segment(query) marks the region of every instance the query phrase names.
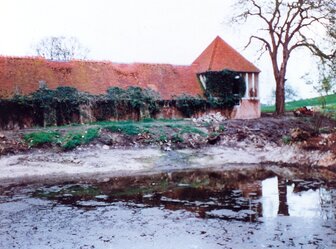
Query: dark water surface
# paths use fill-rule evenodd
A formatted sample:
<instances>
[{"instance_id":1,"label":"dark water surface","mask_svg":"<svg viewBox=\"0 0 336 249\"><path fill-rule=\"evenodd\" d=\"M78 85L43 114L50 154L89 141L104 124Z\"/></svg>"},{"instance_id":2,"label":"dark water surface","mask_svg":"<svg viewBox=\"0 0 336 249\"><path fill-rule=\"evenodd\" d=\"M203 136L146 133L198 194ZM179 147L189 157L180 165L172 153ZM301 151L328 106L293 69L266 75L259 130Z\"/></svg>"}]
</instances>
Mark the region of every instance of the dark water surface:
<instances>
[{"instance_id":1,"label":"dark water surface","mask_svg":"<svg viewBox=\"0 0 336 249\"><path fill-rule=\"evenodd\" d=\"M178 172L170 172L128 177L115 177L108 181L77 184L73 183L49 186L46 184L3 189L0 201L0 248L175 248L336 248L336 180L323 178L316 173L289 177L284 177L267 170L258 170L246 172L237 171L187 170Z\"/></svg>"}]
</instances>

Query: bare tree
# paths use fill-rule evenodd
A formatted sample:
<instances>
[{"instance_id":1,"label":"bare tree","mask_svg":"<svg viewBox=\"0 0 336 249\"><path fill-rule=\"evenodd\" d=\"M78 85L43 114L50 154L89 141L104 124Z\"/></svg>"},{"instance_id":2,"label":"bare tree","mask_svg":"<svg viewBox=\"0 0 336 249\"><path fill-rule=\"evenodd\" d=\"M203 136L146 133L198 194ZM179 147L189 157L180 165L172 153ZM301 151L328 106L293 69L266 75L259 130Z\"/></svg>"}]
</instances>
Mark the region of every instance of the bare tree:
<instances>
[{"instance_id":1,"label":"bare tree","mask_svg":"<svg viewBox=\"0 0 336 249\"><path fill-rule=\"evenodd\" d=\"M35 46L36 54L50 60L61 61L68 61L74 59L85 59L88 53L88 49L83 47L80 43L77 38L73 37L67 37L61 36L57 37L51 36L52 37L47 37L38 42Z\"/></svg>"},{"instance_id":2,"label":"bare tree","mask_svg":"<svg viewBox=\"0 0 336 249\"><path fill-rule=\"evenodd\" d=\"M237 8L241 13L234 18L235 21L246 21L252 18L256 18L261 21L262 25L261 29L256 34L251 36L248 45L254 40L261 42L262 46L261 53L268 52L272 63L274 77L276 84L276 113L280 115L284 114L285 108L285 87L287 68L288 62L292 52L301 47L307 48L316 55L327 60L335 57L335 47L332 47L331 51L327 52L323 52L320 45L317 44L317 39L313 39L315 33L310 29L318 27L326 31L332 24L336 7L334 0L237 0Z\"/></svg>"}]
</instances>

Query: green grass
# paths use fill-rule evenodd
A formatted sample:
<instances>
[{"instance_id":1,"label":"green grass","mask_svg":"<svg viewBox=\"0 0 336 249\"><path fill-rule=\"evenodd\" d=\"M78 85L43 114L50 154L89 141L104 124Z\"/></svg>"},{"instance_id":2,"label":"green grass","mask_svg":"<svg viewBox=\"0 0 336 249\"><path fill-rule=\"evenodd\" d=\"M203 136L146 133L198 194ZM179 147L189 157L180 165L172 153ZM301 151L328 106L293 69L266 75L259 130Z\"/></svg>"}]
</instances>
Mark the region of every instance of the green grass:
<instances>
[{"instance_id":1,"label":"green grass","mask_svg":"<svg viewBox=\"0 0 336 249\"><path fill-rule=\"evenodd\" d=\"M69 150L73 149L82 144L83 135L80 133L69 133L62 139L61 148L65 150Z\"/></svg>"},{"instance_id":2,"label":"green grass","mask_svg":"<svg viewBox=\"0 0 336 249\"><path fill-rule=\"evenodd\" d=\"M167 127L178 130L180 134L191 133L198 134L205 137L207 134L201 130L191 125L187 124L167 124L166 127Z\"/></svg>"},{"instance_id":3,"label":"green grass","mask_svg":"<svg viewBox=\"0 0 336 249\"><path fill-rule=\"evenodd\" d=\"M179 135L181 134L175 133L177 134L173 134L171 138L171 141L174 143L183 143L184 141L184 139Z\"/></svg>"},{"instance_id":4,"label":"green grass","mask_svg":"<svg viewBox=\"0 0 336 249\"><path fill-rule=\"evenodd\" d=\"M141 121L139 122L143 122L147 123L150 122L154 122L158 123L156 122L167 123L174 123L183 121L183 119L158 119L146 118L148 119L144 119Z\"/></svg>"},{"instance_id":5,"label":"green grass","mask_svg":"<svg viewBox=\"0 0 336 249\"><path fill-rule=\"evenodd\" d=\"M28 144L31 147L37 147L41 146L45 144L52 144L57 142L60 137L60 135L58 132L50 131L45 131L47 132L42 131L40 132L35 132L27 134L24 135L24 139Z\"/></svg>"},{"instance_id":6,"label":"green grass","mask_svg":"<svg viewBox=\"0 0 336 249\"><path fill-rule=\"evenodd\" d=\"M90 142L99 136L99 129L97 128L90 128L84 133L83 142L85 144L86 144Z\"/></svg>"},{"instance_id":7,"label":"green grass","mask_svg":"<svg viewBox=\"0 0 336 249\"><path fill-rule=\"evenodd\" d=\"M132 120L124 120L120 121L101 121L90 123L91 125L95 125L102 126L102 127L115 124L122 125L133 124L138 123L140 122L136 122Z\"/></svg>"},{"instance_id":8,"label":"green grass","mask_svg":"<svg viewBox=\"0 0 336 249\"><path fill-rule=\"evenodd\" d=\"M122 133L127 135L132 136L143 133L148 133L167 136L167 134L162 134L162 127L166 127L172 129L176 131L180 134L190 133L194 133L199 134L206 137L206 133L199 129L189 124L181 122L183 120L176 120L156 119L158 120L152 119L147 119L138 122L130 121L107 121L94 123L108 130L114 132Z\"/></svg>"},{"instance_id":9,"label":"green grass","mask_svg":"<svg viewBox=\"0 0 336 249\"><path fill-rule=\"evenodd\" d=\"M161 133L157 139L155 140L158 142L167 142L168 141L168 137L167 134Z\"/></svg>"},{"instance_id":10,"label":"green grass","mask_svg":"<svg viewBox=\"0 0 336 249\"><path fill-rule=\"evenodd\" d=\"M138 125L132 124L110 124L112 125L108 125L104 126L104 128L112 132L118 132L126 134L131 136L136 135L143 132L144 129L139 127Z\"/></svg>"},{"instance_id":11,"label":"green grass","mask_svg":"<svg viewBox=\"0 0 336 249\"><path fill-rule=\"evenodd\" d=\"M48 145L55 144L60 144L62 149L69 150L74 148L82 144L86 144L91 142L91 141L99 136L99 128L91 128L83 132L70 132L61 136L60 132L50 131L45 131L29 133L24 135L24 139L30 147L39 147L46 144Z\"/></svg>"},{"instance_id":12,"label":"green grass","mask_svg":"<svg viewBox=\"0 0 336 249\"><path fill-rule=\"evenodd\" d=\"M170 140L174 143L184 143L183 134L198 134L206 138L207 133L201 130L193 125L181 120L163 120L165 119L157 120L151 119L147 119L139 122L127 121L122 121L118 122L114 121L106 122L100 122L95 124L101 125L102 128L107 130L113 132L121 133L126 135L133 136L140 134L146 133L150 135L147 142L155 142L162 143L166 142Z\"/></svg>"},{"instance_id":13,"label":"green grass","mask_svg":"<svg viewBox=\"0 0 336 249\"><path fill-rule=\"evenodd\" d=\"M61 139L61 145L62 149L66 150L70 150L75 148L80 145L89 143L94 139L98 137L99 133L99 129L97 128L91 128L89 129L83 133L77 132L71 132Z\"/></svg>"},{"instance_id":14,"label":"green grass","mask_svg":"<svg viewBox=\"0 0 336 249\"><path fill-rule=\"evenodd\" d=\"M198 134L206 138L207 133L196 127L191 123L184 120L167 120L163 119L157 120L151 119L147 119L139 122L127 120L129 121L105 121L92 123L90 129L79 126L78 128L67 131L62 131L62 134L50 131L44 131L31 133L24 136L25 140L31 147L36 146L40 146L44 144L52 144L57 145L64 150L71 150L81 145L90 143L91 141L100 136L100 130L103 129L115 133L120 133L131 137L139 134L146 135L127 139L139 139L144 143L164 143L170 140L174 143L184 143L184 134Z\"/></svg>"},{"instance_id":15,"label":"green grass","mask_svg":"<svg viewBox=\"0 0 336 249\"><path fill-rule=\"evenodd\" d=\"M289 144L292 142L292 138L290 136L284 135L282 138L283 143L288 145Z\"/></svg>"},{"instance_id":16,"label":"green grass","mask_svg":"<svg viewBox=\"0 0 336 249\"><path fill-rule=\"evenodd\" d=\"M316 98L303 99L295 101L287 102L285 106L286 111L292 111L298 108L306 106L320 106L322 105L322 101L321 97L314 97ZM332 95L325 96L326 104L327 104L326 109L326 111L335 111L336 107L336 94L332 94ZM273 105L262 105L261 107L261 111L264 112L274 112L275 110L275 106Z\"/></svg>"},{"instance_id":17,"label":"green grass","mask_svg":"<svg viewBox=\"0 0 336 249\"><path fill-rule=\"evenodd\" d=\"M180 134L191 133L198 134L204 137L208 136L207 135L206 133L199 129L195 127L188 125L183 125L185 126L181 127Z\"/></svg>"}]
</instances>

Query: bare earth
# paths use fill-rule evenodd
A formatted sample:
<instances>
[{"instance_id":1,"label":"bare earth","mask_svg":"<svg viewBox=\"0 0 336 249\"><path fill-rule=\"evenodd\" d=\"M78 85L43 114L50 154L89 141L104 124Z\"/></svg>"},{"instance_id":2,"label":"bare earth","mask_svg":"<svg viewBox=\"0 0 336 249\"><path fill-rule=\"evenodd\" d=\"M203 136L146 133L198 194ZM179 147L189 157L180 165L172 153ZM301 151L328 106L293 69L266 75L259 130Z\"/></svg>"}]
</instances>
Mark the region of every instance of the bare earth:
<instances>
[{"instance_id":1,"label":"bare earth","mask_svg":"<svg viewBox=\"0 0 336 249\"><path fill-rule=\"evenodd\" d=\"M318 125L326 132L318 135L314 131L314 123L301 118L286 117L281 119L270 117L265 117L258 120L232 120L224 122L225 131L220 133L215 141L198 137L188 137L182 144L142 144L140 136L128 137L118 136L118 143L107 146L102 139L68 152L62 152L59 148L49 147L30 149L22 142L22 134L36 130L6 131L0 134L0 248L24 248L28 249L53 248L119 248L167 249L280 248L336 248L336 160L335 125L331 120ZM217 130L215 125L207 127L209 133ZM285 138L290 138L290 143L284 142ZM71 127L63 129L79 129Z\"/></svg>"},{"instance_id":2,"label":"bare earth","mask_svg":"<svg viewBox=\"0 0 336 249\"><path fill-rule=\"evenodd\" d=\"M329 134L311 135L303 141L299 139L287 145L282 141L284 136L292 136L295 129L312 134L313 120L310 124L301 118L286 117L282 118L265 117L257 120L229 120L224 122L225 131L220 134L220 140L214 145L210 145L203 141L198 141L176 145L175 149L166 151L156 144L149 145L133 144L131 140L126 139L113 146L105 146L101 142L97 141L69 152L62 152L54 148L29 149L21 140L22 134L33 130L11 131L5 131L0 139L3 156L0 156L0 182L18 181L36 178L40 179L53 177L55 178L85 176L103 174L110 172L127 174L127 172L144 171L154 171L165 166L174 168L189 167L215 167L227 164L258 164L263 163L294 164L318 167L326 167L335 168L336 164L336 142L332 140L335 136L334 123L330 121L319 124L322 128L330 130ZM198 143L198 148L191 148L190 144ZM216 127L207 127L210 131Z\"/></svg>"}]
</instances>

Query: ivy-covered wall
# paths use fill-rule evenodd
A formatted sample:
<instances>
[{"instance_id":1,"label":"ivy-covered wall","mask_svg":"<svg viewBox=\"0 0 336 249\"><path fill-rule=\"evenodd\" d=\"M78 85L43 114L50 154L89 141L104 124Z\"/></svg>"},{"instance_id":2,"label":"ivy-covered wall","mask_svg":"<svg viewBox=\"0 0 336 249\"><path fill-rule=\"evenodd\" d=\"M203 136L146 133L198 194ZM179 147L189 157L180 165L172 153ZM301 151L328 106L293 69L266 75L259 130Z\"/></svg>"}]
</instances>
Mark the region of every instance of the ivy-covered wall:
<instances>
[{"instance_id":1,"label":"ivy-covered wall","mask_svg":"<svg viewBox=\"0 0 336 249\"><path fill-rule=\"evenodd\" d=\"M78 91L77 89L70 87L59 87L54 90L43 88L27 96L17 95L10 99L0 99L0 129L6 129L25 128L35 126L57 126L75 123L79 123L109 120L138 120L146 118L180 118L197 116L214 109L225 110L229 112L233 106L225 104L226 102L219 103L217 98L216 101L201 96L179 95L170 100L163 100L158 93L150 89L143 89L139 87L130 87L126 89L115 87L109 88L105 94L99 95L94 95Z\"/></svg>"},{"instance_id":2,"label":"ivy-covered wall","mask_svg":"<svg viewBox=\"0 0 336 249\"><path fill-rule=\"evenodd\" d=\"M244 79L239 72L236 72L228 70L223 70L221 71L208 71L198 74L199 77L202 78L205 89L205 95L210 103L211 102L214 107L224 107L229 108L239 104L246 91L246 85Z\"/></svg>"},{"instance_id":3,"label":"ivy-covered wall","mask_svg":"<svg viewBox=\"0 0 336 249\"><path fill-rule=\"evenodd\" d=\"M246 91L244 79L238 73L226 70L217 72L209 71L198 75L206 78L205 96L195 96L183 94L174 97L170 100L163 100L157 91L132 86L125 89L117 87L112 87L107 90L105 94L94 95L79 91L72 87L58 87L54 90L48 88L44 85L38 90L28 95L16 95L10 99L0 99L0 129L5 129L22 128L34 126L58 126L67 124L111 120L140 120L144 118L177 118L198 116L211 110L218 110L229 116L235 105L239 104Z\"/></svg>"}]
</instances>

